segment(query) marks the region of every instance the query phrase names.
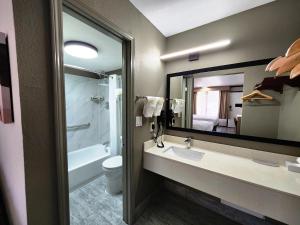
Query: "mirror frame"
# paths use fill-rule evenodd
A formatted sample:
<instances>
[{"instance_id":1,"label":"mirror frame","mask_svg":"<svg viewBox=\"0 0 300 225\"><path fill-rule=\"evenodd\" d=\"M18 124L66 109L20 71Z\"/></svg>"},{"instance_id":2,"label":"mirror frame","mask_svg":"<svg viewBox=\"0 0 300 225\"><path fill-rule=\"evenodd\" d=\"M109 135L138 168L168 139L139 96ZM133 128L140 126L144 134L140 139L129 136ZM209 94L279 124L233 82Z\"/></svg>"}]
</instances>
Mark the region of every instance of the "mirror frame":
<instances>
[{"instance_id":1,"label":"mirror frame","mask_svg":"<svg viewBox=\"0 0 300 225\"><path fill-rule=\"evenodd\" d=\"M203 68L192 70L173 73L167 74L166 107L166 130L173 130L193 133L204 134L208 135L224 137L238 139L260 142L275 144L290 146L300 147L300 142L287 140L276 139L260 137L244 135L230 134L224 133L220 133L208 131L197 130L189 128L173 127L169 125L170 117L170 107L169 109L170 101L170 80L172 77L185 76L192 76L190 75L206 72L218 71L222 70L233 69L248 67L256 66L265 65L269 64L274 58L269 58L265 59L237 63L218 66Z\"/></svg>"}]
</instances>

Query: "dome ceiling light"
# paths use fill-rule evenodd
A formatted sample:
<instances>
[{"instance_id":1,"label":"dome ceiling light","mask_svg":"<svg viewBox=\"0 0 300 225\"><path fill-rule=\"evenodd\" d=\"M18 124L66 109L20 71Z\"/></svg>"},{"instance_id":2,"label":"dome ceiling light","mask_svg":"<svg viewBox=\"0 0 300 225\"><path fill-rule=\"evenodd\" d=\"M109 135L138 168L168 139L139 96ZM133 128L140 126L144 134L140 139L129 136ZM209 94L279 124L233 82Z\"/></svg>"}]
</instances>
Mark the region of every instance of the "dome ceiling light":
<instances>
[{"instance_id":1,"label":"dome ceiling light","mask_svg":"<svg viewBox=\"0 0 300 225\"><path fill-rule=\"evenodd\" d=\"M79 58L90 59L92 59L98 57L98 49L94 46L88 43L80 41L67 41L66 43L65 41L64 48L65 52L72 56Z\"/></svg>"}]
</instances>

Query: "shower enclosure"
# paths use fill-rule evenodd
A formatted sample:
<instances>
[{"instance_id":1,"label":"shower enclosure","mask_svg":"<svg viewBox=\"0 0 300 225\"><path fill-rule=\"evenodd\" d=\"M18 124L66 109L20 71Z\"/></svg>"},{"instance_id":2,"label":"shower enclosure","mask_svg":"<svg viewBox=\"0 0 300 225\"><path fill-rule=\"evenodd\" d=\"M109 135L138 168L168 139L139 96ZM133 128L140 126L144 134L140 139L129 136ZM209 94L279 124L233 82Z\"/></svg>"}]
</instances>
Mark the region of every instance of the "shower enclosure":
<instances>
[{"instance_id":1,"label":"shower enclosure","mask_svg":"<svg viewBox=\"0 0 300 225\"><path fill-rule=\"evenodd\" d=\"M124 61L123 54L124 48L122 40L96 24L70 10L66 10L63 14L64 70L64 86L66 141L68 178L70 225L88 224L92 225L103 224L119 224L123 223L122 165L123 147L122 135L125 131L122 127L123 121L123 93ZM118 184L116 192L110 192L113 182Z\"/></svg>"},{"instance_id":2,"label":"shower enclosure","mask_svg":"<svg viewBox=\"0 0 300 225\"><path fill-rule=\"evenodd\" d=\"M69 179L69 187L71 191L87 183L91 180L104 174L103 173L102 164L104 160L114 155L121 155L122 111L121 113L122 103L122 76L117 74L86 77L87 71L83 71L77 68L72 68L73 71L76 70L76 75L70 72L65 74L65 90L66 108L67 130L68 165ZM70 66L66 66L66 72Z\"/></svg>"}]
</instances>

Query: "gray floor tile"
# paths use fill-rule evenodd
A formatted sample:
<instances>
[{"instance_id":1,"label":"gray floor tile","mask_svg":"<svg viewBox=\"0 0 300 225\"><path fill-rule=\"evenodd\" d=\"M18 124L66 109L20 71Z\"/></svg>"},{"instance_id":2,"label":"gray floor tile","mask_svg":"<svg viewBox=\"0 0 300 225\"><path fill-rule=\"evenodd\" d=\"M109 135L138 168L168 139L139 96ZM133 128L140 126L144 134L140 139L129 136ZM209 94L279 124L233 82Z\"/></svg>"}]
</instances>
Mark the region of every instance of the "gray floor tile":
<instances>
[{"instance_id":1,"label":"gray floor tile","mask_svg":"<svg viewBox=\"0 0 300 225\"><path fill-rule=\"evenodd\" d=\"M122 204L122 194L117 195L113 196L105 192L105 178L106 177L102 176L82 187L77 189L70 193L70 217L71 225L121 225L125 224L122 219L123 215Z\"/></svg>"}]
</instances>

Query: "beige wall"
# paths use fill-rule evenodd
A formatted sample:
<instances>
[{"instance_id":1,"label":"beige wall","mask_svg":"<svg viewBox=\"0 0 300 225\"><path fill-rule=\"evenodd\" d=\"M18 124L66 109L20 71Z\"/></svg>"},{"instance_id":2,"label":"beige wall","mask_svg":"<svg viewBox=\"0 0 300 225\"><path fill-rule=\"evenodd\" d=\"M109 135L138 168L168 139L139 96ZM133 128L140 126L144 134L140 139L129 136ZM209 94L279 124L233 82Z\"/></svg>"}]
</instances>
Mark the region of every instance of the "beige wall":
<instances>
[{"instance_id":1,"label":"beige wall","mask_svg":"<svg viewBox=\"0 0 300 225\"><path fill-rule=\"evenodd\" d=\"M186 59L172 61L166 64L166 71L169 73L220 65L274 57L283 54L291 43L300 36L300 30L295 27L299 27L300 21L298 14L300 7L300 1L296 0L278 0L268 4L209 24L172 36L167 39L167 53L197 46L228 38L232 40L231 46L227 48L213 52L200 54L199 61L190 62Z\"/></svg>"},{"instance_id":2,"label":"beige wall","mask_svg":"<svg viewBox=\"0 0 300 225\"><path fill-rule=\"evenodd\" d=\"M23 141L21 121L20 104L19 81L18 77L17 58L14 21L12 3L10 0L0 0L0 32L8 34L9 48L11 71L12 87L14 114L15 123L9 124L4 124L0 122L0 182L8 212L10 222L15 225L26 225L27 223L26 207L25 184L24 159L23 148Z\"/></svg>"},{"instance_id":3,"label":"beige wall","mask_svg":"<svg viewBox=\"0 0 300 225\"><path fill-rule=\"evenodd\" d=\"M134 89L135 95L145 96L149 95L156 96L164 96L165 94L164 64L160 60L159 56L165 51L165 38L128 0L88 0L90 1L81 0L82 3L95 12L108 20L120 28L125 32L134 37L135 47L134 52L135 56L134 67ZM134 182L136 198L136 207L151 193L157 188L158 178L149 172L143 170L143 142L150 139L151 137L149 130L149 119L143 118L143 127L135 128L134 142ZM142 99L136 105L136 115L141 115L142 111Z\"/></svg>"}]
</instances>

